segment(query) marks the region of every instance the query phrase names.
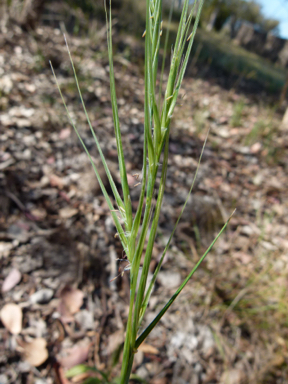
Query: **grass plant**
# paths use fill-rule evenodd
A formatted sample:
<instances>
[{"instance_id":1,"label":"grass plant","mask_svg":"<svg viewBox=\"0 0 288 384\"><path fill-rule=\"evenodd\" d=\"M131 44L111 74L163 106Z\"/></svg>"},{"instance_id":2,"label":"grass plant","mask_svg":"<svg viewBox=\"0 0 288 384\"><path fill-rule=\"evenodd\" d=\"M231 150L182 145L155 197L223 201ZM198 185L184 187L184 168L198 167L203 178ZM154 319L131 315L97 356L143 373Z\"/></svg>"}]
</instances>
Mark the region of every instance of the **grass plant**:
<instances>
[{"instance_id":1,"label":"grass plant","mask_svg":"<svg viewBox=\"0 0 288 384\"><path fill-rule=\"evenodd\" d=\"M146 0L146 29L143 35L145 39L145 97L144 110L145 114L142 173L139 179L141 183L141 190L136 212L132 212L132 207L123 150L117 102L113 63L112 30L111 1L106 12L108 53L109 58L111 99L121 181L121 190L118 190L109 169L96 134L90 122L82 95L73 61L67 45L76 85L87 121L94 139L113 193L114 201L109 195L91 156L80 135L66 105L65 100L52 67L53 74L69 119L75 131L89 158L104 196L110 209L118 235L121 241L130 268L130 300L120 379L119 384L127 384L131 375L133 361L136 350L158 323L193 275L227 225L229 220L225 224L219 233L180 286L150 324L141 332L141 325L148 306L153 287L172 238L193 188L203 151L203 147L196 172L188 196L161 257L152 279L149 285L147 278L153 250L165 188L168 167L169 145L169 139L171 120L191 51L200 16L203 0L195 1L191 8L188 0L184 1L178 29L176 39L171 51L171 60L168 78L164 93L158 84L159 51L162 32L162 0ZM108 377L101 373L101 377L94 382L108 382ZM144 261L141 267L141 260L144 252ZM163 78L161 74L160 83L162 87ZM160 160L162 165L161 172L159 168ZM152 203L156 198L156 204ZM139 273L142 266L141 276Z\"/></svg>"},{"instance_id":2,"label":"grass plant","mask_svg":"<svg viewBox=\"0 0 288 384\"><path fill-rule=\"evenodd\" d=\"M242 122L243 110L245 106L245 104L243 100L239 100L241 101L236 102L233 107L233 113L231 118L230 123L232 127L238 127L242 126Z\"/></svg>"}]
</instances>

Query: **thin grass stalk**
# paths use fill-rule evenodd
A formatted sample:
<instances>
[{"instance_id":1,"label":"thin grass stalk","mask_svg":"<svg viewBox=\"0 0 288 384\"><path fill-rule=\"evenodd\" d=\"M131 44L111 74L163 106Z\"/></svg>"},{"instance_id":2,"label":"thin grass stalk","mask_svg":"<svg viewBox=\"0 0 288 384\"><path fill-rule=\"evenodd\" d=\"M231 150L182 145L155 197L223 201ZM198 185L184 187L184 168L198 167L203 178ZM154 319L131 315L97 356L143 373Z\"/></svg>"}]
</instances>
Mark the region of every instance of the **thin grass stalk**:
<instances>
[{"instance_id":1,"label":"thin grass stalk","mask_svg":"<svg viewBox=\"0 0 288 384\"><path fill-rule=\"evenodd\" d=\"M147 233L149 228L150 214L153 194L149 196L146 196L146 204L143 222L139 240L137 246L133 260L131 269L130 274L130 299L128 319L126 330L126 335L124 344L123 359L122 367L121 372L121 379L120 384L126 384L131 372L135 350L134 346L135 344L136 337L134 329L135 325L133 322L134 304L137 286L137 282L140 265L141 257L143 250ZM157 168L152 172L149 176L150 180L147 181L151 183L150 189L153 190L156 178Z\"/></svg>"},{"instance_id":2,"label":"thin grass stalk","mask_svg":"<svg viewBox=\"0 0 288 384\"><path fill-rule=\"evenodd\" d=\"M103 153L97 137L91 123L83 98L76 71L72 57L67 40L65 35L64 33L64 38L71 65L73 72L75 81L80 99L86 118L88 124L91 132L93 136L95 142L99 153L107 176L113 193L118 206L118 208L124 208L124 205L111 174L109 169L107 165L105 157Z\"/></svg>"},{"instance_id":3,"label":"thin grass stalk","mask_svg":"<svg viewBox=\"0 0 288 384\"><path fill-rule=\"evenodd\" d=\"M129 312L127 326L127 332L124 346L123 361L121 373L121 384L125 383L130 374L127 372L132 366L134 350L134 346L138 330L138 326L141 306L145 288L144 283L145 273L143 276L140 293L136 298L136 302L134 307L134 303L136 292L136 288L141 256L148 229L149 221L151 217L151 209L153 193L161 151L155 154L151 137L151 127L152 117L151 115L154 103L154 115L156 116L158 111L155 107L156 103L153 97L151 102L151 93L155 96L153 69L152 60L153 58L151 50L152 17L151 15L150 0L146 1L146 25L145 48L145 133L147 139L149 164L148 171L148 179L146 197L146 204L141 233L135 254L133 258L130 279L131 286ZM156 148L159 148L159 141L155 140L154 144ZM145 271L148 268L146 263ZM131 332L132 325L132 334Z\"/></svg>"},{"instance_id":4,"label":"thin grass stalk","mask_svg":"<svg viewBox=\"0 0 288 384\"><path fill-rule=\"evenodd\" d=\"M134 307L138 274L140 266L140 262L151 218L152 203L154 188L158 167L158 162L154 150L153 143L151 139L151 125L152 119L151 96L151 92L155 94L153 89L152 60L150 39L151 29L150 2L147 0L146 9L146 25L145 48L145 103L144 107L145 111L145 140L147 140L148 154L148 159L149 163L148 170L146 198L146 202L141 232L132 264L130 279L131 288L130 293L130 300L126 339L124 344L123 363L121 373L121 383L126 383L127 377L130 377L129 369L131 370L133 360L134 348L134 344L137 336L140 305L139 303Z\"/></svg>"},{"instance_id":5,"label":"thin grass stalk","mask_svg":"<svg viewBox=\"0 0 288 384\"><path fill-rule=\"evenodd\" d=\"M168 45L170 30L171 23L174 6L175 0L172 0L171 2L168 19L168 23L166 31L165 38L164 48L162 62L159 87L158 105L158 109L160 109L162 93L163 78L165 66L166 54Z\"/></svg>"},{"instance_id":6,"label":"thin grass stalk","mask_svg":"<svg viewBox=\"0 0 288 384\"><path fill-rule=\"evenodd\" d=\"M167 175L169 147L169 136L171 119L187 65L198 23L202 6L204 0L200 0L195 22L191 34L189 35L196 0L192 9L188 14L189 0L185 0L183 7L170 67L165 96L160 111L163 71L160 80L159 106L156 101L156 85L159 54L162 6L162 0L146 0L145 72L144 133L142 178L142 185L136 214L133 220L129 188L123 150L116 94L116 89L113 65L111 0L109 0L109 16L105 5L107 29L107 38L110 74L110 82L111 100L123 197L123 202L111 175L97 138L89 119L80 89L71 54L67 46L81 102L91 131L95 141L121 215L124 220L125 232L115 212L113 205L91 156L76 127L70 115L58 83L53 69L53 74L69 119L87 154L94 170L100 186L109 207L124 249L131 264L130 281L130 297L129 310L123 356L120 384L128 384L133 364L134 354L139 346L157 324L188 282L228 224L229 218L217 236L181 285L159 313L137 339L137 334L148 304L154 283L179 221L192 191L203 152L202 150L194 179L186 200L162 255L161 259L146 293L148 272L157 231ZM151 229L147 244L139 287L137 285L141 259L151 222ZM164 155L160 186L155 188L160 158L164 148ZM155 209L153 200L156 193L158 194ZM187 47L183 58L185 47ZM131 234L126 235L127 231Z\"/></svg>"},{"instance_id":7,"label":"thin grass stalk","mask_svg":"<svg viewBox=\"0 0 288 384\"><path fill-rule=\"evenodd\" d=\"M160 214L164 193L166 181L168 164L169 144L169 135L167 135L165 146L163 166L162 167L162 172L159 190L155 212L151 229L146 251L140 281L135 305L134 318L134 326L133 330L135 339L139 329L140 323L139 319L141 315L142 304L147 282L148 275L152 254L154 244L156 236Z\"/></svg>"},{"instance_id":8,"label":"thin grass stalk","mask_svg":"<svg viewBox=\"0 0 288 384\"><path fill-rule=\"evenodd\" d=\"M140 225L144 199L145 195L146 188L147 172L147 141L145 137L144 136L143 151L143 157L142 178L141 183L142 183L140 196L139 199L137 210L134 218L131 232L130 243L130 251L131 251L133 256L134 256L135 250L135 246L137 234L138 234Z\"/></svg>"},{"instance_id":9,"label":"thin grass stalk","mask_svg":"<svg viewBox=\"0 0 288 384\"><path fill-rule=\"evenodd\" d=\"M133 256L132 265L130 275L130 299L128 319L126 329L126 335L124 345L120 384L125 384L128 382L132 368L134 349L132 332L133 324L133 317L134 303L136 291L137 280L140 263L141 253L144 246L145 237L145 226L148 220L150 210L148 196L150 192L149 188L151 176L151 165L154 161L154 150L152 141L151 124L150 92L150 85L151 73L150 58L151 54L150 49L150 25L149 21L150 17L150 13L149 0L146 0L146 25L145 48L145 93L144 112L145 116L144 129L144 140L147 145L149 163L148 170L148 177L146 196L146 204L144 218L143 220L141 233L135 253ZM147 162L146 158L144 158L143 162Z\"/></svg>"},{"instance_id":10,"label":"thin grass stalk","mask_svg":"<svg viewBox=\"0 0 288 384\"><path fill-rule=\"evenodd\" d=\"M173 93L175 80L177 73L177 61L176 63L179 43L182 39L183 41L183 36L185 28L186 20L188 9L188 0L185 0L182 11L176 38L175 46L174 47L173 54L170 67L170 71L168 76L168 80L166 90L163 110L164 114L166 114L166 110L165 106L167 98L171 96Z\"/></svg>"},{"instance_id":11,"label":"thin grass stalk","mask_svg":"<svg viewBox=\"0 0 288 384\"><path fill-rule=\"evenodd\" d=\"M128 247L127 240L124 234L123 235L123 230L119 220L115 212L113 205L105 187L103 183L99 173L89 152L84 142L81 137L77 128L73 121L68 109L63 95L58 81L56 76L54 70L52 63L50 62L51 69L61 98L68 118L73 128L89 159L97 179L102 192L106 200L110 210L117 230L123 247L125 250Z\"/></svg>"},{"instance_id":12,"label":"thin grass stalk","mask_svg":"<svg viewBox=\"0 0 288 384\"><path fill-rule=\"evenodd\" d=\"M200 5L199 3L195 22L194 23L192 32L189 38L189 43L186 51L185 56L177 81L175 92L173 98L173 100L171 104L168 112L168 116L172 116L177 100L179 91L183 80L186 69L194 40L195 35L197 30L200 18L201 11L204 3L204 0L200 0Z\"/></svg>"},{"instance_id":13,"label":"thin grass stalk","mask_svg":"<svg viewBox=\"0 0 288 384\"><path fill-rule=\"evenodd\" d=\"M113 61L112 31L112 19L111 4L111 0L109 0L109 22L108 20L106 6L106 2L104 1L106 16L106 21L108 33L107 34L108 53L109 61L109 68L110 88L112 108L117 148L119 168L124 200L126 220L126 225L127 231L131 232L132 224L132 210L129 187L128 182L124 156L122 142L118 109L117 103L116 90Z\"/></svg>"}]
</instances>

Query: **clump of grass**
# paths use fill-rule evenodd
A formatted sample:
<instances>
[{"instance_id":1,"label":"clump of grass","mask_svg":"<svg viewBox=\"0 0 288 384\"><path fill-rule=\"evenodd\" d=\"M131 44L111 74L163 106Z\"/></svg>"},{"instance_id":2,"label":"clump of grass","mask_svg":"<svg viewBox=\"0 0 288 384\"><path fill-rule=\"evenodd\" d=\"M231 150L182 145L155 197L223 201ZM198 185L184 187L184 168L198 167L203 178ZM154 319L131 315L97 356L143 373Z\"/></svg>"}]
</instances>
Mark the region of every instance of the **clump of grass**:
<instances>
[{"instance_id":1,"label":"clump of grass","mask_svg":"<svg viewBox=\"0 0 288 384\"><path fill-rule=\"evenodd\" d=\"M243 111L245 104L243 100L239 100L241 101L236 102L233 107L233 113L231 118L230 123L232 127L238 127L242 125L242 121Z\"/></svg>"},{"instance_id":2,"label":"clump of grass","mask_svg":"<svg viewBox=\"0 0 288 384\"><path fill-rule=\"evenodd\" d=\"M282 148L276 145L275 144L275 139L274 139L276 131L276 127L273 123L273 117L265 121L261 119L256 122L250 132L246 137L244 141L245 145L252 145L256 143L261 143L262 152L261 152L265 159L268 164L276 164L282 160L284 152Z\"/></svg>"},{"instance_id":3,"label":"clump of grass","mask_svg":"<svg viewBox=\"0 0 288 384\"><path fill-rule=\"evenodd\" d=\"M273 126L271 121L258 120L254 125L252 129L248 135L246 136L245 143L246 145L250 145L253 144L259 140L267 139L266 138L271 141L271 136L273 132Z\"/></svg>"},{"instance_id":4,"label":"clump of grass","mask_svg":"<svg viewBox=\"0 0 288 384\"><path fill-rule=\"evenodd\" d=\"M114 201L112 201L101 178L98 170L70 115L53 69L52 70L69 119L75 131L89 158L104 196L110 209L115 226L129 264L130 276L130 300L125 341L124 345L120 384L127 384L131 375L133 360L137 349L155 327L188 282L204 259L228 224L229 219L184 281L150 324L141 332L141 326L156 279L176 228L192 191L202 155L204 146L202 150L197 169L188 196L169 239L150 283L147 280L159 219L165 188L168 166L170 125L179 92L187 65L204 0L195 1L191 9L188 0L184 1L175 43L172 48L169 74L164 94L158 88L158 66L160 41L162 33L162 0L146 0L146 29L143 35L145 39L145 99L144 108L145 118L144 129L143 162L141 181L141 189L137 209L133 215L123 149L118 111L113 64L111 0L109 8L106 12L108 53L110 70L110 86L112 107L122 191L118 191L107 164L96 134L90 122L82 95L71 55L67 45L76 84L86 118L95 142L114 196ZM139 273L141 260L143 252L145 253L141 276ZM108 382L108 378L101 373L102 379L97 382ZM160 174L159 186L156 185L156 177ZM162 164L160 173L159 169L160 158ZM152 204L156 195L156 205ZM160 82L162 86L163 78L162 73ZM140 281L138 286L138 275Z\"/></svg>"},{"instance_id":5,"label":"clump of grass","mask_svg":"<svg viewBox=\"0 0 288 384\"><path fill-rule=\"evenodd\" d=\"M275 132L275 128L273 125L272 120L265 121L263 120L258 120L254 125L252 129L245 139L245 144L247 145L251 145L260 140L263 144L263 146L268 148L271 144L272 139Z\"/></svg>"}]
</instances>

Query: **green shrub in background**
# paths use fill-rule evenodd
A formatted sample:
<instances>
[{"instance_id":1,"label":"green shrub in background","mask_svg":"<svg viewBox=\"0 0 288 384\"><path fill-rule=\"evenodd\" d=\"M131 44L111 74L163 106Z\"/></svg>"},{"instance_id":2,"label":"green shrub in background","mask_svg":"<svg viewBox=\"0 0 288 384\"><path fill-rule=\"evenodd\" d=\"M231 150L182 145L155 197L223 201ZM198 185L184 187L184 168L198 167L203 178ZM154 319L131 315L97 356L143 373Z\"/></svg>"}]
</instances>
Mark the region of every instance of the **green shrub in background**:
<instances>
[{"instance_id":1,"label":"green shrub in background","mask_svg":"<svg viewBox=\"0 0 288 384\"><path fill-rule=\"evenodd\" d=\"M110 72L110 84L111 98L122 190L117 189L101 149L99 142L90 122L82 96L73 62L68 48L70 58L75 77L76 84L89 127L94 138L114 196L114 202L109 196L98 171L70 115L56 77L55 78L58 87L69 119L77 134L90 160L101 188L111 212L115 226L129 264L125 269L130 271L130 301L122 363L121 376L117 382L121 384L127 384L131 375L133 360L138 347L147 337L180 293L206 256L227 225L228 221L181 285L151 323L145 329L141 330L142 321L145 314L156 278L176 228L192 190L198 167L189 194L150 283L147 282L148 273L158 226L160 212L164 195L168 164L170 124L187 65L204 0L195 1L191 10L189 6L189 0L184 1L176 39L172 50L169 74L164 93L158 89L158 68L160 40L162 33L162 16L163 0L146 0L146 9L145 52L145 99L144 110L145 114L142 175L138 178L142 185L136 212L132 212L132 207L122 144L120 124L118 112L113 64L111 1L108 11L106 9L107 36ZM101 378L93 382L105 383L110 382L105 374L101 373ZM141 274L140 267L143 251L145 255ZM160 176L159 187L156 183L157 176ZM159 169L160 160L162 165L161 173ZM195 14L195 21L192 27L192 22ZM152 204L156 198L156 205ZM162 71L160 84L162 84ZM84 370L89 368L81 366Z\"/></svg>"},{"instance_id":2,"label":"green shrub in background","mask_svg":"<svg viewBox=\"0 0 288 384\"><path fill-rule=\"evenodd\" d=\"M145 0L114 0L111 7L113 11L117 12L117 25L119 29L124 29L135 34L139 34L141 30L145 29ZM103 0L62 0L67 4L74 9L80 9L90 20L94 18L99 20L100 19L105 20L105 11L103 5ZM108 1L106 0L106 4Z\"/></svg>"}]
</instances>

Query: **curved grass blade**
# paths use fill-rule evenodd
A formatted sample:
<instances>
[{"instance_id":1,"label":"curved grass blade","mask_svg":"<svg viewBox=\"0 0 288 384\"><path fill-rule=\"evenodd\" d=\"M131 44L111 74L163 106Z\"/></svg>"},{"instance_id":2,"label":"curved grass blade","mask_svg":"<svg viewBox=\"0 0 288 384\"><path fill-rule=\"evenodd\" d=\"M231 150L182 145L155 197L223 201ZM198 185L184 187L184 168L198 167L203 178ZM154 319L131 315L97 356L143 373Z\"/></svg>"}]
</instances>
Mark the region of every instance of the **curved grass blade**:
<instances>
[{"instance_id":1,"label":"curved grass blade","mask_svg":"<svg viewBox=\"0 0 288 384\"><path fill-rule=\"evenodd\" d=\"M200 0L200 2L198 6L196 17L191 35L188 37L189 43L186 51L184 60L180 69L180 71L177 77L177 81L172 100L168 112L168 116L172 116L177 100L178 95L184 76L188 62L194 40L195 35L198 27L199 22L204 0ZM185 44L185 41L182 42ZM192 21L192 17L191 15L191 19Z\"/></svg>"},{"instance_id":2,"label":"curved grass blade","mask_svg":"<svg viewBox=\"0 0 288 384\"><path fill-rule=\"evenodd\" d=\"M149 168L151 171L154 166L155 160L155 153L153 144L151 124L152 120L152 111L153 109L151 104L152 100L151 95L153 91L153 85L151 80L153 75L152 74L152 65L151 60L152 62L151 43L151 20L149 16L149 5L147 1L148 11L146 17L146 25L145 48L145 90L144 113L145 118L144 121L144 125L145 135L147 140L147 144L149 164Z\"/></svg>"},{"instance_id":3,"label":"curved grass blade","mask_svg":"<svg viewBox=\"0 0 288 384\"><path fill-rule=\"evenodd\" d=\"M129 188L123 150L118 110L116 92L113 61L112 34L112 19L111 4L111 0L109 0L109 23L107 14L106 1L104 1L105 13L106 13L107 35L108 52L109 62L110 91L112 108L116 140L120 174L123 193L124 198L125 212L126 217L127 221L127 230L131 232L132 224L132 208Z\"/></svg>"},{"instance_id":4,"label":"curved grass blade","mask_svg":"<svg viewBox=\"0 0 288 384\"><path fill-rule=\"evenodd\" d=\"M172 59L170 67L169 75L165 94L164 106L166 103L166 99L170 97L173 93L175 80L177 72L177 68L179 64L177 63L178 57L179 44L183 39L184 34L185 32L186 22L188 10L188 5L189 1L185 0L185 2L182 9L181 16L177 33Z\"/></svg>"},{"instance_id":5,"label":"curved grass blade","mask_svg":"<svg viewBox=\"0 0 288 384\"><path fill-rule=\"evenodd\" d=\"M175 46L172 56L168 80L162 109L161 122L161 126L165 127L167 123L171 118L177 101L179 90L185 73L193 42L193 38L189 43L185 54L185 58L182 57L189 31L197 1L195 1L191 11L188 15L188 1L185 0L181 15L180 24L181 27L178 29ZM203 0L199 0L202 2L198 8L196 20L193 29L196 32L202 8Z\"/></svg>"},{"instance_id":6,"label":"curved grass blade","mask_svg":"<svg viewBox=\"0 0 288 384\"><path fill-rule=\"evenodd\" d=\"M89 159L96 176L102 192L105 198L110 210L117 230L119 234L120 239L124 249L128 254L128 248L127 239L125 235L119 220L116 214L112 203L98 171L90 154L75 125L67 107L66 103L59 84L56 76L51 61L50 63L51 69L59 92L69 121L77 135Z\"/></svg>"},{"instance_id":7,"label":"curved grass blade","mask_svg":"<svg viewBox=\"0 0 288 384\"><path fill-rule=\"evenodd\" d=\"M164 157L160 184L158 192L158 196L153 220L146 251L138 290L135 307L133 325L133 330L135 338L136 338L140 323L139 324L139 319L141 315L142 303L145 292L150 264L152 255L153 248L156 236L160 214L164 193L166 181L168 164L169 144L169 135L167 135L167 140L166 138Z\"/></svg>"},{"instance_id":8,"label":"curved grass blade","mask_svg":"<svg viewBox=\"0 0 288 384\"><path fill-rule=\"evenodd\" d=\"M99 142L91 123L90 119L88 115L82 95L82 93L79 84L77 75L74 64L68 44L65 34L64 37L68 53L72 68L77 88L78 92L81 102L86 118L88 124L96 144L99 153L110 184L113 193L117 204L119 209L120 207L124 209L124 205L122 200L119 194L107 164Z\"/></svg>"},{"instance_id":9,"label":"curved grass blade","mask_svg":"<svg viewBox=\"0 0 288 384\"><path fill-rule=\"evenodd\" d=\"M158 323L162 317L166 312L181 292L193 275L196 271L207 255L211 250L215 243L226 228L231 218L235 211L236 210L234 210L231 215L222 228L218 234L212 242L209 247L186 278L174 294L154 319L142 333L137 339L135 343L135 349L137 349L140 345L147 337L154 328Z\"/></svg>"},{"instance_id":10,"label":"curved grass blade","mask_svg":"<svg viewBox=\"0 0 288 384\"><path fill-rule=\"evenodd\" d=\"M171 3L169 12L168 23L165 36L164 50L162 60L161 72L160 77L159 89L158 104L158 108L160 109L161 100L162 92L163 77L164 73L166 56L168 43L169 39L170 29L172 17L174 6L175 0L172 0Z\"/></svg>"}]
</instances>

